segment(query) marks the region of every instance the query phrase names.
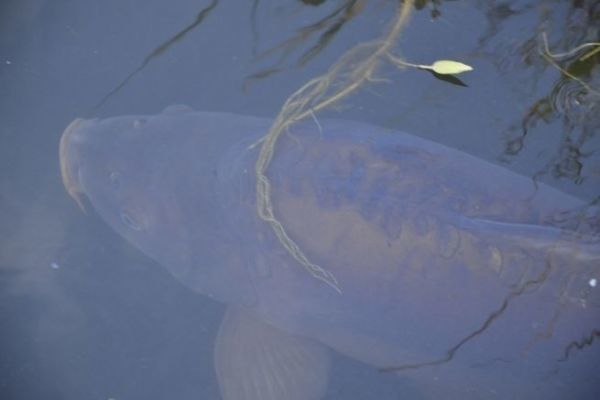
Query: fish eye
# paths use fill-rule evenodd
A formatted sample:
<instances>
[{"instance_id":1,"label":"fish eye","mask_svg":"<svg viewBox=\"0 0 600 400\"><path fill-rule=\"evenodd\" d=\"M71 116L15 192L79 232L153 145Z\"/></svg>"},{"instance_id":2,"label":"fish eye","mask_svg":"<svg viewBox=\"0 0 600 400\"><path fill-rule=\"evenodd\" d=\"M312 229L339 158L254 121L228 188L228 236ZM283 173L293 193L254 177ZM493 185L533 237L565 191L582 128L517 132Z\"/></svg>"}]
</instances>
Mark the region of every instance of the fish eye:
<instances>
[{"instance_id":1,"label":"fish eye","mask_svg":"<svg viewBox=\"0 0 600 400\"><path fill-rule=\"evenodd\" d=\"M120 176L121 175L117 172L114 171L110 173L109 178L112 184L115 189L119 189L121 185Z\"/></svg>"},{"instance_id":2,"label":"fish eye","mask_svg":"<svg viewBox=\"0 0 600 400\"><path fill-rule=\"evenodd\" d=\"M133 127L136 129L138 129L142 127L147 121L147 119L145 118L138 118L133 121Z\"/></svg>"},{"instance_id":3,"label":"fish eye","mask_svg":"<svg viewBox=\"0 0 600 400\"><path fill-rule=\"evenodd\" d=\"M120 215L121 219L122 222L129 228L136 231L141 231L142 229L141 225L125 211L122 211Z\"/></svg>"}]
</instances>

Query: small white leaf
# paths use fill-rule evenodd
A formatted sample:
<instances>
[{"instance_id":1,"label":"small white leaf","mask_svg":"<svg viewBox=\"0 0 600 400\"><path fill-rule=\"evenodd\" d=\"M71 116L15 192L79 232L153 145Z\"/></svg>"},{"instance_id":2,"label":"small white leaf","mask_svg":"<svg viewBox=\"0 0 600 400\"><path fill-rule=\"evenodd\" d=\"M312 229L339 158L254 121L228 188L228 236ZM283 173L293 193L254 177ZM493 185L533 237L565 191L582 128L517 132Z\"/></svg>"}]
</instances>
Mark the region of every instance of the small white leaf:
<instances>
[{"instance_id":1,"label":"small white leaf","mask_svg":"<svg viewBox=\"0 0 600 400\"><path fill-rule=\"evenodd\" d=\"M471 66L458 62L450 60L438 60L431 65L430 68L432 70L436 73L444 75L454 74L458 74L464 72L472 71L473 69Z\"/></svg>"}]
</instances>

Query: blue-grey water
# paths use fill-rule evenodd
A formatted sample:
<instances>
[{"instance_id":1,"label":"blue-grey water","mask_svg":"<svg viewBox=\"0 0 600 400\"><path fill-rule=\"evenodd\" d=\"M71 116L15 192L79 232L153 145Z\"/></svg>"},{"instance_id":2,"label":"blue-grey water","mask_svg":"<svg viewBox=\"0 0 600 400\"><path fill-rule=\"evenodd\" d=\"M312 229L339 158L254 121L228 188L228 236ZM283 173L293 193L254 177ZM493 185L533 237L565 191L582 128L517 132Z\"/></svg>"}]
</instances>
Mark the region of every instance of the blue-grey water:
<instances>
[{"instance_id":1,"label":"blue-grey water","mask_svg":"<svg viewBox=\"0 0 600 400\"><path fill-rule=\"evenodd\" d=\"M219 399L219 391L213 368L213 345L224 307L181 286L170 274L117 236L93 213L84 214L63 189L57 157L59 136L72 119L131 114L155 114L171 104L186 104L198 110L223 111L267 117L276 116L286 98L308 80L325 72L344 52L356 44L377 38L385 30L399 2L383 1L211 0L2 0L0 10L0 399ZM564 75L540 54L545 31L555 54L598 39L600 8L595 1L526 0L520 1L425 1L420 1L396 47L398 55L411 62L427 64L447 57L473 66L475 71L459 76L463 85L441 81L428 72L384 66L377 73L388 81L367 86L346 101L327 111L329 115L395 128L454 147L542 181L592 203L600 194L600 87L598 55L578 64L577 55L557 60L564 69L570 68L581 83ZM408 380L335 355L327 399L420 399L420 389ZM318 21L325 21L300 40L293 41Z\"/></svg>"}]
</instances>

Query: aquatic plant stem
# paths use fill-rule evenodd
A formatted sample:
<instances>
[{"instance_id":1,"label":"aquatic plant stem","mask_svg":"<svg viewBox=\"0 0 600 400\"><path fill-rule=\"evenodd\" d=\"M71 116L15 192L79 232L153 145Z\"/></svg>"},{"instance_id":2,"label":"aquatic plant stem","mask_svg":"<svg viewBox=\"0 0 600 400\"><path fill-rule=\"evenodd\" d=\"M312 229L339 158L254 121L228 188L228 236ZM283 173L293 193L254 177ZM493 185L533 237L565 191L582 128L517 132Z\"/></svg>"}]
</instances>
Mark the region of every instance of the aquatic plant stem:
<instances>
[{"instance_id":1,"label":"aquatic plant stem","mask_svg":"<svg viewBox=\"0 0 600 400\"><path fill-rule=\"evenodd\" d=\"M315 278L321 280L341 294L341 289L336 278L332 273L309 260L302 250L288 234L274 212L271 196L271 184L266 174L274 153L275 146L279 137L288 127L304 118L328 107L346 97L362 86L365 82L374 80L373 76L376 68L389 53L409 18L413 4L413 0L405 0L399 9L388 32L382 39L375 42L359 44L342 56L330 69L326 74L311 80L291 95L286 101L270 129L264 138L255 167L256 178L257 212L260 218L269 223L279 241L294 259L300 263ZM356 57L364 50L373 51L362 61L356 62ZM340 83L343 85L335 88L329 96L321 99L330 87L335 86Z\"/></svg>"},{"instance_id":2,"label":"aquatic plant stem","mask_svg":"<svg viewBox=\"0 0 600 400\"><path fill-rule=\"evenodd\" d=\"M559 58L569 56L582 49L586 47L593 46L598 46L600 43L587 43L583 44L568 52L564 53L551 53L549 48L547 36L545 32L542 35L544 45L544 49L539 51L543 58L550 64L557 69L564 75L580 84L591 93L595 95L600 95L600 93L594 88L589 85L579 78L572 74L568 71L560 66L555 60L555 58ZM584 57L589 55L591 53L595 53L595 49L593 51L585 55ZM580 60L584 59L582 56Z\"/></svg>"}]
</instances>

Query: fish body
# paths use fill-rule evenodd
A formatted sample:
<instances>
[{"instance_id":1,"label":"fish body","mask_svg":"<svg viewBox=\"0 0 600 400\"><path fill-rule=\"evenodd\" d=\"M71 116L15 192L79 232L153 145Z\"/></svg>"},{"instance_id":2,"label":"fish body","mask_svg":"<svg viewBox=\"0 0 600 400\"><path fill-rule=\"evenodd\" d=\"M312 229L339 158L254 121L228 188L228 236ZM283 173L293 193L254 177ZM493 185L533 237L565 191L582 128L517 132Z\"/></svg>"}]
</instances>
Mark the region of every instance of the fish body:
<instances>
[{"instance_id":1,"label":"fish body","mask_svg":"<svg viewBox=\"0 0 600 400\"><path fill-rule=\"evenodd\" d=\"M223 399L320 399L326 391L330 349L417 382L423 398L563 398L574 394L590 400L600 387L597 370L600 365L600 297L596 282L599 277L600 243L590 216L596 212L578 199L457 150L404 133L357 122L337 120L304 121L290 127L278 140L268 172L274 214L305 256L335 278L336 288L315 277L290 254L267 223L258 217L255 166L262 138L272 123L267 119L171 107L156 116L129 116L90 121L76 120L64 132L60 147L61 170L66 189L83 206L87 201L116 232L161 264L190 289L230 305L216 339L215 362Z\"/></svg>"}]
</instances>

